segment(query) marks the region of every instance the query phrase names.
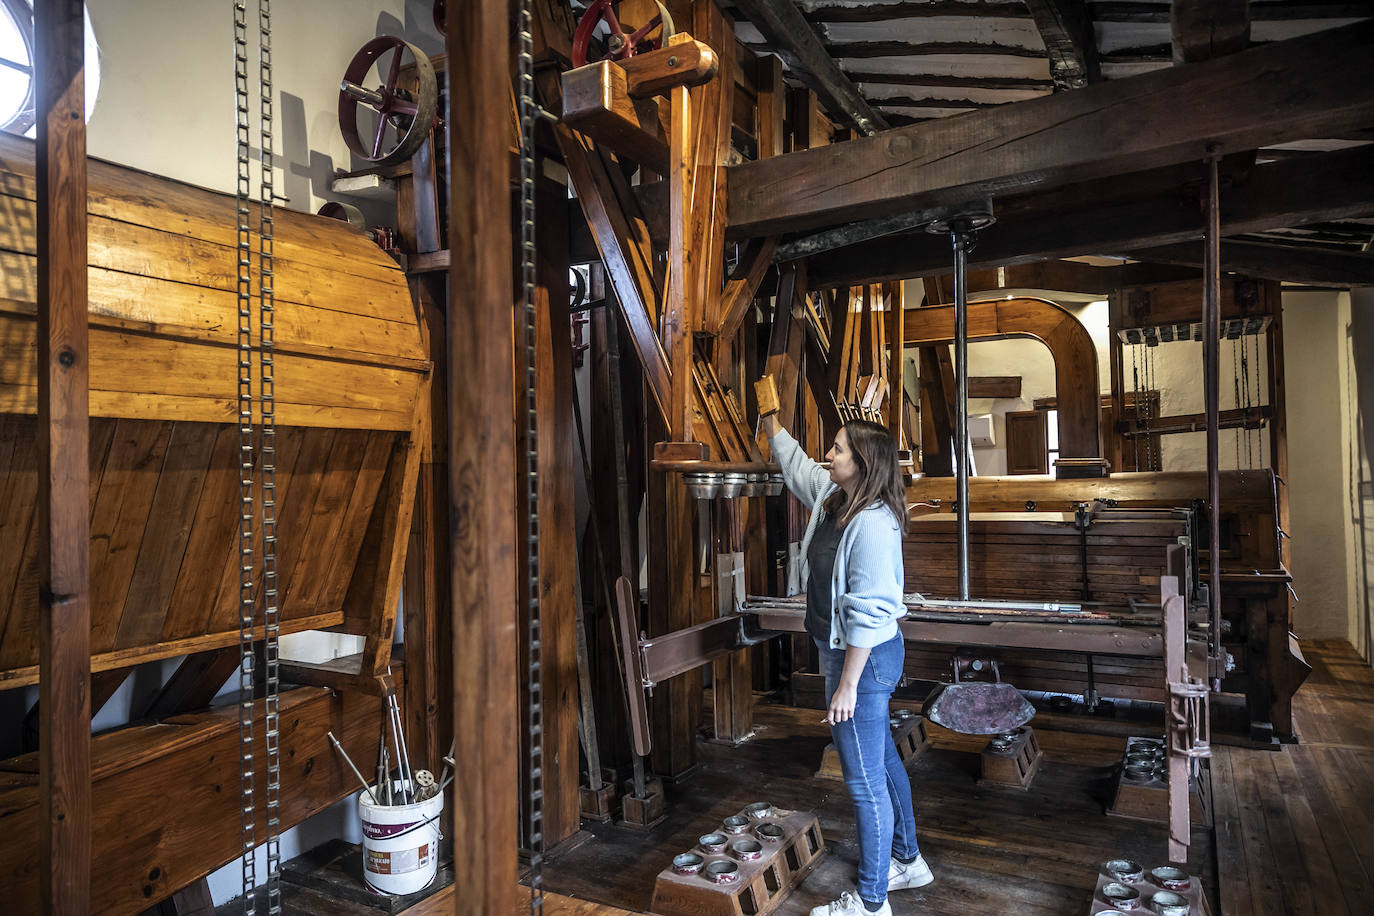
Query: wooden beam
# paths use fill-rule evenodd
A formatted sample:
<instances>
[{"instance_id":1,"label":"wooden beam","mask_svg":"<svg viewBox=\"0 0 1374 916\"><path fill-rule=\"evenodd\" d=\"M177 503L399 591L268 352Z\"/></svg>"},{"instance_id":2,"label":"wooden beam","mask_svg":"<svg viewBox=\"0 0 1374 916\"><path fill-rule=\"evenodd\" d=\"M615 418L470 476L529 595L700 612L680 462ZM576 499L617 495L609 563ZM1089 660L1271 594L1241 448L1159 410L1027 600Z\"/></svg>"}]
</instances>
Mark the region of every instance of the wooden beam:
<instances>
[{"instance_id":1,"label":"wooden beam","mask_svg":"<svg viewBox=\"0 0 1374 916\"><path fill-rule=\"evenodd\" d=\"M1084 0L1025 0L1050 57L1051 73L1056 90L1076 89L1101 80L1094 29Z\"/></svg>"},{"instance_id":2,"label":"wooden beam","mask_svg":"<svg viewBox=\"0 0 1374 916\"><path fill-rule=\"evenodd\" d=\"M1252 21L1288 21L1330 19L1358 19L1370 16L1369 4L1363 0L1283 0L1283 2L1263 2L1251 4L1249 16ZM1107 2L1092 2L1092 14L1095 22L1126 23L1169 23L1171 19L1171 5L1137 0L1107 0Z\"/></svg>"},{"instance_id":3,"label":"wooden beam","mask_svg":"<svg viewBox=\"0 0 1374 916\"><path fill-rule=\"evenodd\" d=\"M738 236L794 231L941 205L955 205L978 196L1053 187L1254 148L1268 144L1321 136L1374 123L1374 58L1367 49L1374 41L1373 20L1188 66L1171 68L967 115L899 128L837 147L805 151L733 167L729 183L729 224Z\"/></svg>"},{"instance_id":4,"label":"wooden beam","mask_svg":"<svg viewBox=\"0 0 1374 916\"><path fill-rule=\"evenodd\" d=\"M874 111L828 52L814 29L791 0L735 0L735 5L764 36L770 47L782 57L793 75L815 91L825 109L865 135L872 135L888 126L882 115Z\"/></svg>"},{"instance_id":5,"label":"wooden beam","mask_svg":"<svg viewBox=\"0 0 1374 916\"><path fill-rule=\"evenodd\" d=\"M90 912L92 825L91 820L89 518L89 365L87 301L87 195L83 4L70 0L37 4L35 11L35 60L38 301L37 308L39 481L38 503L40 714L38 861L41 906L44 913L78 916Z\"/></svg>"},{"instance_id":6,"label":"wooden beam","mask_svg":"<svg viewBox=\"0 0 1374 916\"><path fill-rule=\"evenodd\" d=\"M452 791L455 871L466 876L464 893L453 912L510 913L516 900L517 752L516 626L514 480L511 468L516 460L512 416L515 341L510 308L514 301L509 156L503 130L485 129L450 147L453 173L468 180L449 183L449 240L452 256L449 278L448 391L451 417L448 440L453 628L455 775ZM446 49L449 63L448 124L500 125L509 117L511 37L504 5L455 3L447 5Z\"/></svg>"},{"instance_id":7,"label":"wooden beam","mask_svg":"<svg viewBox=\"0 0 1374 916\"><path fill-rule=\"evenodd\" d=\"M1021 397L1022 381L1021 376L971 376L969 380L969 398L1017 398Z\"/></svg>"},{"instance_id":8,"label":"wooden beam","mask_svg":"<svg viewBox=\"0 0 1374 916\"><path fill-rule=\"evenodd\" d=\"M818 2L812 1L801 6L810 22L878 22L891 20L949 16L1010 19L1024 19L1029 16L1024 3L1005 0L911 0L884 3Z\"/></svg>"},{"instance_id":9,"label":"wooden beam","mask_svg":"<svg viewBox=\"0 0 1374 916\"><path fill-rule=\"evenodd\" d=\"M1173 63L1178 64L1192 63L1235 53L1246 48L1250 40L1250 0L1174 0L1170 7L1170 17Z\"/></svg>"},{"instance_id":10,"label":"wooden beam","mask_svg":"<svg viewBox=\"0 0 1374 916\"><path fill-rule=\"evenodd\" d=\"M1221 244L1222 269L1262 278L1318 285L1349 287L1374 285L1374 255L1354 251L1224 238ZM1202 259L1198 246L1194 244L1175 244L1131 251L1131 256L1167 264L1199 266Z\"/></svg>"},{"instance_id":11,"label":"wooden beam","mask_svg":"<svg viewBox=\"0 0 1374 916\"><path fill-rule=\"evenodd\" d=\"M1017 201L1015 218L1004 218L981 233L968 265L974 269L1092 253L1129 251L1201 239L1203 224L1194 208L1175 205L1169 196L1184 194L1192 168L1177 172L1178 183L1172 192L1161 186L1151 199L1092 201L1097 182L1059 192L1031 195ZM1365 177L1374 171L1374 147L1362 147L1326 154L1320 159L1259 164L1222 198L1222 232L1229 236L1336 219L1367 216L1374 212L1374 185ZM885 238L809 260L812 288L822 289L880 279L900 279L946 272L950 259L947 242L923 233Z\"/></svg>"},{"instance_id":12,"label":"wooden beam","mask_svg":"<svg viewBox=\"0 0 1374 916\"><path fill-rule=\"evenodd\" d=\"M655 98L637 99L630 96L625 70L612 61L602 61L566 72L562 76L563 122L600 144L658 173L665 172L668 159L667 143L661 123L659 104Z\"/></svg>"}]
</instances>

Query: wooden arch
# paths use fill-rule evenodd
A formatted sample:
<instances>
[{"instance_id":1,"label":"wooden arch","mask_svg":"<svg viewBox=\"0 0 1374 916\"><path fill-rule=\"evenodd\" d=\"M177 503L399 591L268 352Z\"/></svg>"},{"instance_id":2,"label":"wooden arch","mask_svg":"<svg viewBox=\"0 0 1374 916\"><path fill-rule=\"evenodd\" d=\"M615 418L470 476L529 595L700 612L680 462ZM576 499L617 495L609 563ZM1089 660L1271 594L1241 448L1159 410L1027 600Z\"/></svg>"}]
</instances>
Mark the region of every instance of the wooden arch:
<instances>
[{"instance_id":1,"label":"wooden arch","mask_svg":"<svg viewBox=\"0 0 1374 916\"><path fill-rule=\"evenodd\" d=\"M981 340L1028 337L1038 340L1049 348L1055 365L1060 453L1062 458L1101 458L1098 363L1095 345L1085 327L1068 310L1050 300L1023 297L968 303L968 340ZM954 305L917 308L907 311L904 318L905 330L903 337L906 344L923 346L952 343L954 336Z\"/></svg>"}]
</instances>

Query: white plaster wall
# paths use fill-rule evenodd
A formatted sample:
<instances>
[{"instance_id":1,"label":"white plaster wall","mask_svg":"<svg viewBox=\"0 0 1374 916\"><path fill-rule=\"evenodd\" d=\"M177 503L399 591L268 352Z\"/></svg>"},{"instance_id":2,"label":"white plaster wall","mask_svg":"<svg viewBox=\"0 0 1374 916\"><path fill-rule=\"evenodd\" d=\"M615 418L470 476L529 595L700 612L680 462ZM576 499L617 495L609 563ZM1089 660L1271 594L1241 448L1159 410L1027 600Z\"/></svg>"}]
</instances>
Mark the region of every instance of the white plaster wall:
<instances>
[{"instance_id":1,"label":"white plaster wall","mask_svg":"<svg viewBox=\"0 0 1374 916\"><path fill-rule=\"evenodd\" d=\"M1302 638L1351 638L1355 605L1353 591L1353 527L1350 520L1349 403L1346 332L1350 306L1349 294L1328 292L1285 292L1283 296L1285 361L1288 396L1288 445L1293 577L1301 600L1294 609L1294 628Z\"/></svg>"}]
</instances>

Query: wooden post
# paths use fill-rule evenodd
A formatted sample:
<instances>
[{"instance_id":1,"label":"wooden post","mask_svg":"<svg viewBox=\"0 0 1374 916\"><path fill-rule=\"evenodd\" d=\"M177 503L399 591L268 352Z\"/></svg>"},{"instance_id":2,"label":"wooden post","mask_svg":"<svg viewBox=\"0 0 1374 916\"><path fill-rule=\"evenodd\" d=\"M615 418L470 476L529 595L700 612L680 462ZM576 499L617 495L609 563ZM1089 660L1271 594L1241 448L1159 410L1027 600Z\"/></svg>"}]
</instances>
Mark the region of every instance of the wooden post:
<instances>
[{"instance_id":1,"label":"wooden post","mask_svg":"<svg viewBox=\"0 0 1374 916\"><path fill-rule=\"evenodd\" d=\"M88 321L87 316L86 136L84 118L84 5L74 0L53 0L35 5L37 136L36 163L37 201L38 299L37 303L39 496L38 506L40 634L39 866L43 912L71 916L89 912L91 855L90 737L89 467Z\"/></svg>"},{"instance_id":2,"label":"wooden post","mask_svg":"<svg viewBox=\"0 0 1374 916\"><path fill-rule=\"evenodd\" d=\"M456 2L447 6L446 47L450 80L448 124L488 125L450 147L451 174L448 236L451 252L448 311L449 477L453 635L455 774L452 793L455 872L465 877L464 894L454 897L454 912L511 913L516 905L517 750L516 617L515 506L513 396L513 296L509 153L505 131L492 128L509 118L509 32L505 5Z\"/></svg>"},{"instance_id":3,"label":"wooden post","mask_svg":"<svg viewBox=\"0 0 1374 916\"><path fill-rule=\"evenodd\" d=\"M904 284L899 281L893 284L893 290L888 300L887 331L887 342L889 349L887 377L889 389L888 400L889 407L888 428L899 450L904 448L903 409L904 323Z\"/></svg>"}]
</instances>

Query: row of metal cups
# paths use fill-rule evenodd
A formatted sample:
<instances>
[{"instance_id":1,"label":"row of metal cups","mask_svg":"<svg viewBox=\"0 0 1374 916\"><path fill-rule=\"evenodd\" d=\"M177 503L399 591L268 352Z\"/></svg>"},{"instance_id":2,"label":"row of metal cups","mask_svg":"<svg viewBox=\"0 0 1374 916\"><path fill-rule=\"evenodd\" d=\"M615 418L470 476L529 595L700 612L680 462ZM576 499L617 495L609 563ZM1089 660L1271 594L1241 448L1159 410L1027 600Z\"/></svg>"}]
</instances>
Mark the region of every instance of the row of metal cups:
<instances>
[{"instance_id":1,"label":"row of metal cups","mask_svg":"<svg viewBox=\"0 0 1374 916\"><path fill-rule=\"evenodd\" d=\"M697 846L702 852L692 851L675 856L672 866L674 872L681 875L699 875L713 883L724 884L736 881L739 876L739 862L747 862L763 858L764 844L776 844L786 835L782 827L768 821L774 814L772 806L764 801L747 806L743 815L732 815L723 820L722 829L699 837ZM729 859L706 860L706 855L730 855Z\"/></svg>"},{"instance_id":2,"label":"row of metal cups","mask_svg":"<svg viewBox=\"0 0 1374 916\"><path fill-rule=\"evenodd\" d=\"M1113 916L1122 911L1132 911L1141 908L1144 896L1137 887L1132 886L1146 881L1144 868L1131 860L1117 859L1104 863L1103 872L1114 880L1103 886L1100 894L1113 909L1098 912L1093 916ZM1150 869L1149 881L1160 889L1151 891L1148 903L1149 911L1160 916L1190 916L1190 905L1184 894L1190 888L1190 878L1183 869L1167 865Z\"/></svg>"},{"instance_id":3,"label":"row of metal cups","mask_svg":"<svg viewBox=\"0 0 1374 916\"><path fill-rule=\"evenodd\" d=\"M684 482L691 494L698 499L725 498L760 496L777 496L783 492L784 484L781 474L753 473L692 472L683 474Z\"/></svg>"},{"instance_id":4,"label":"row of metal cups","mask_svg":"<svg viewBox=\"0 0 1374 916\"><path fill-rule=\"evenodd\" d=\"M1144 783L1154 780L1167 781L1167 756L1163 742L1152 739L1133 738L1129 741L1124 763L1124 775L1129 782Z\"/></svg>"}]
</instances>

